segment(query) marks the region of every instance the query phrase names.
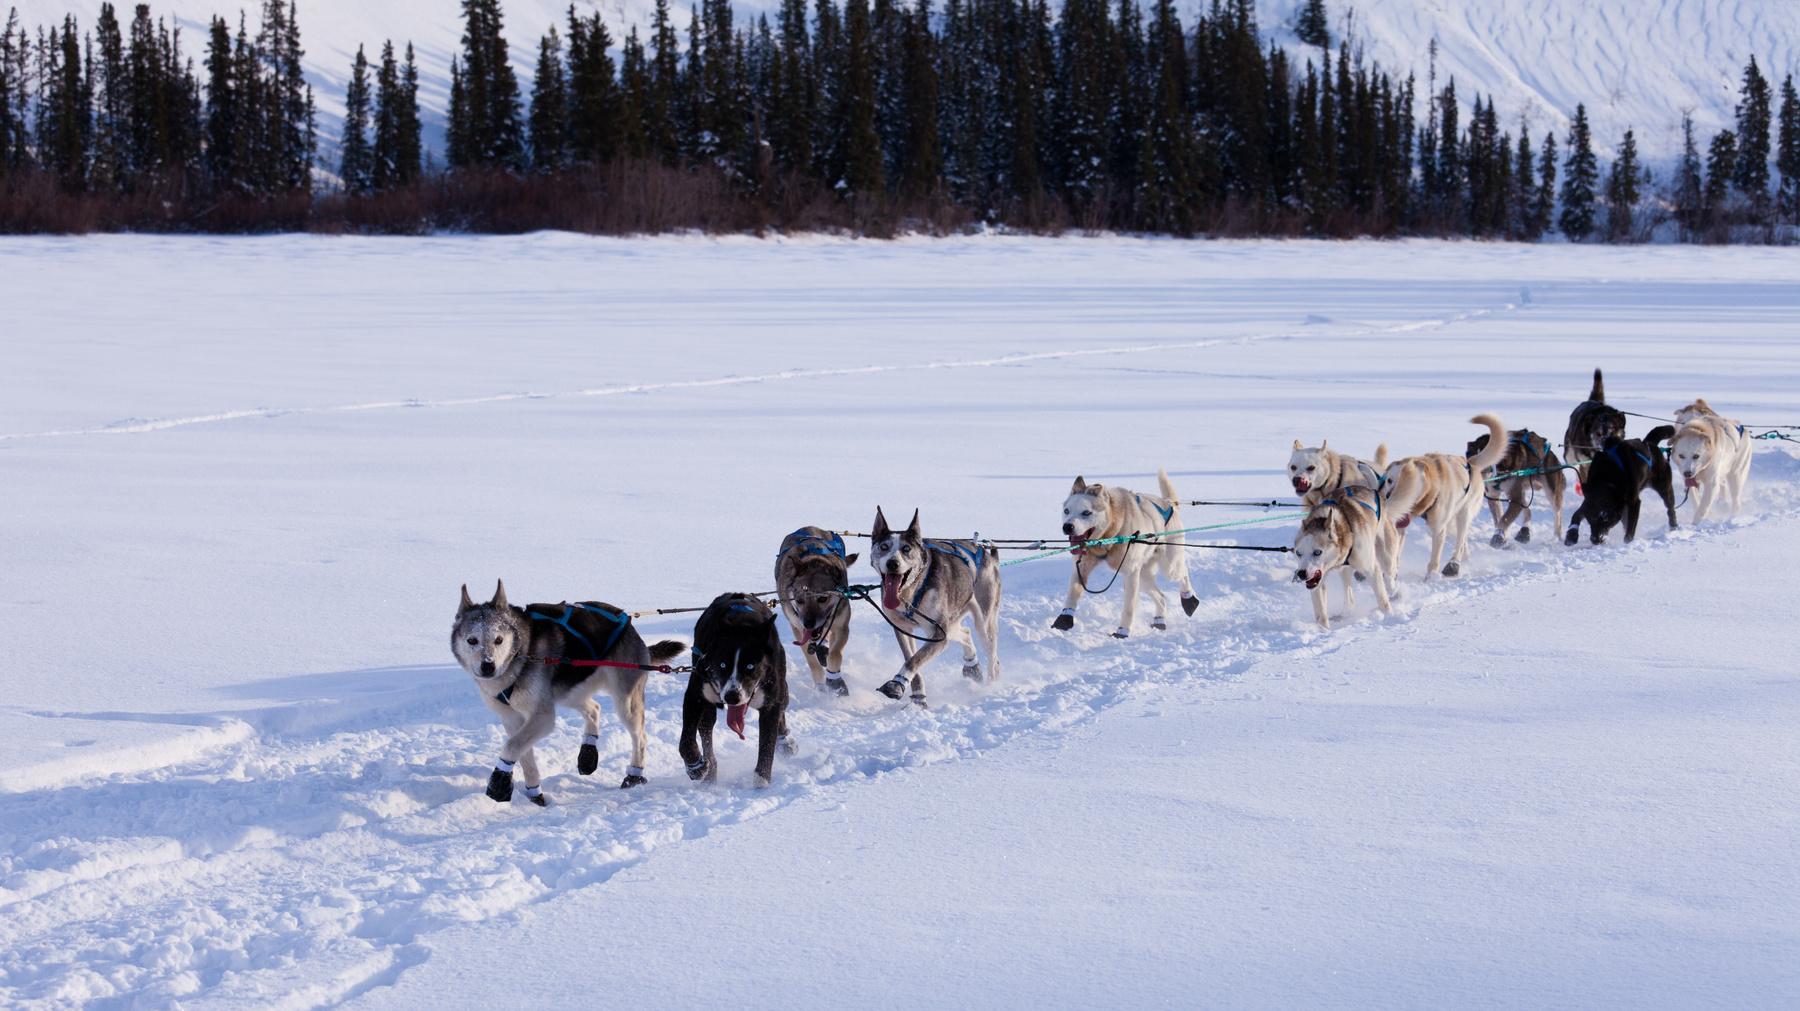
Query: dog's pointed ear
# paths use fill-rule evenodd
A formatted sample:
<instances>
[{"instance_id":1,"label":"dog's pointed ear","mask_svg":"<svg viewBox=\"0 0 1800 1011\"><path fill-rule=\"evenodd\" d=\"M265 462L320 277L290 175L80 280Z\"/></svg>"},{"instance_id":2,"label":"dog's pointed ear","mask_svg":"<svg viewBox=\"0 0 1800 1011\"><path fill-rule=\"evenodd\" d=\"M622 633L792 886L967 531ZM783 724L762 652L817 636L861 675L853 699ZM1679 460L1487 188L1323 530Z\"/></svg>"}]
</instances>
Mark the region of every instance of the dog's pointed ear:
<instances>
[{"instance_id":1,"label":"dog's pointed ear","mask_svg":"<svg viewBox=\"0 0 1800 1011\"><path fill-rule=\"evenodd\" d=\"M1082 494L1088 487L1083 476L1078 475L1074 480L1071 490L1071 494Z\"/></svg>"},{"instance_id":2,"label":"dog's pointed ear","mask_svg":"<svg viewBox=\"0 0 1800 1011\"><path fill-rule=\"evenodd\" d=\"M921 536L920 525L920 511L915 507L915 513L904 535L909 539L914 540L919 540Z\"/></svg>"},{"instance_id":3,"label":"dog's pointed ear","mask_svg":"<svg viewBox=\"0 0 1800 1011\"><path fill-rule=\"evenodd\" d=\"M1322 452L1328 449L1328 439L1322 439L1320 449Z\"/></svg>"},{"instance_id":4,"label":"dog's pointed ear","mask_svg":"<svg viewBox=\"0 0 1800 1011\"><path fill-rule=\"evenodd\" d=\"M850 553L844 558L844 563L847 567L855 564L855 563L859 558L859 553Z\"/></svg>"},{"instance_id":5,"label":"dog's pointed ear","mask_svg":"<svg viewBox=\"0 0 1800 1011\"><path fill-rule=\"evenodd\" d=\"M461 586L461 594L458 612L460 614L472 609L475 606L469 594L466 583Z\"/></svg>"},{"instance_id":6,"label":"dog's pointed ear","mask_svg":"<svg viewBox=\"0 0 1800 1011\"><path fill-rule=\"evenodd\" d=\"M491 606L497 609L506 609L508 606L503 580L497 580L496 590L490 602Z\"/></svg>"},{"instance_id":7,"label":"dog's pointed ear","mask_svg":"<svg viewBox=\"0 0 1800 1011\"><path fill-rule=\"evenodd\" d=\"M1301 441L1296 438L1293 442L1292 449L1297 452L1304 448Z\"/></svg>"},{"instance_id":8,"label":"dog's pointed ear","mask_svg":"<svg viewBox=\"0 0 1800 1011\"><path fill-rule=\"evenodd\" d=\"M872 530L872 540L879 541L887 539L891 534L891 530L882 509L878 507Z\"/></svg>"}]
</instances>

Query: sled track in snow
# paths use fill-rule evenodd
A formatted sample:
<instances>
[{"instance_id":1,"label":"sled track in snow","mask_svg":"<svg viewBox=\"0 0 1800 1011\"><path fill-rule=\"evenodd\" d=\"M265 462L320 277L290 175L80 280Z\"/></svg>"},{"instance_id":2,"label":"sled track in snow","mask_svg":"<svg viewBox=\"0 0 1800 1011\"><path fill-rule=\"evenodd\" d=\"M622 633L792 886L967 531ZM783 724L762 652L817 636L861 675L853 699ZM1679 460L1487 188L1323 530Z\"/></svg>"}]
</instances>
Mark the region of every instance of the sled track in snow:
<instances>
[{"instance_id":1,"label":"sled track in snow","mask_svg":"<svg viewBox=\"0 0 1800 1011\"><path fill-rule=\"evenodd\" d=\"M1638 544L1569 550L1542 541L1502 552L1478 545L1470 577L1421 582L1422 538L1411 539L1395 618L1352 618L1328 635L1310 627L1305 597L1270 560L1225 552L1193 561L1197 582L1218 586L1193 619L1120 645L1108 636L1117 595L1087 603L1072 634L1050 632L1065 570L1050 562L1011 571L1004 625L1007 681L986 691L962 683L951 660L928 672L934 708L926 713L878 698L871 689L895 661L888 637L862 621L849 671L858 691L845 703L800 693L789 716L802 753L778 761L774 787L750 788L751 746L726 739L719 785L689 784L674 749L682 684L670 677L651 681L649 786L628 792L615 790L628 742L609 712L603 725L601 773L585 780L571 770L579 729L567 716L543 749L552 808L492 804L479 793L500 736L460 672L446 665L385 674L406 684L372 710L332 704L216 717L253 726L252 736L147 772L83 779L64 787L0 795L0 1004L121 1001L326 1007L390 982L431 956L424 937L459 924L510 918L543 899L603 883L656 850L911 767L970 759L1027 735L1065 734L1142 691L1227 685L1263 659L1306 662L1372 636L1400 636L1432 610L1505 587L1550 581L1597 566L1619 575L1643 565L1678 564L1679 549L1749 527L1794 521L1800 468L1785 462L1765 478L1752 506L1780 500L1784 506L1736 521L1663 534L1655 518ZM1264 544L1286 539L1282 529L1254 535Z\"/></svg>"},{"instance_id":2,"label":"sled track in snow","mask_svg":"<svg viewBox=\"0 0 1800 1011\"><path fill-rule=\"evenodd\" d=\"M944 369L994 368L1066 359L1176 352L1315 336L1338 339L1413 332L1443 327L1517 309L1518 302L1508 303L1400 324L1323 332L1317 326L1254 335L1118 347L1074 349L979 358L819 369L794 369L747 375L599 387L560 392L519 392L460 398L387 400L334 406L244 408L190 416L155 419L131 419L95 427L0 435L0 442L98 435L127 435L252 419L269 420L293 416L347 414L423 408L453 408L536 400L617 396L823 378Z\"/></svg>"}]
</instances>

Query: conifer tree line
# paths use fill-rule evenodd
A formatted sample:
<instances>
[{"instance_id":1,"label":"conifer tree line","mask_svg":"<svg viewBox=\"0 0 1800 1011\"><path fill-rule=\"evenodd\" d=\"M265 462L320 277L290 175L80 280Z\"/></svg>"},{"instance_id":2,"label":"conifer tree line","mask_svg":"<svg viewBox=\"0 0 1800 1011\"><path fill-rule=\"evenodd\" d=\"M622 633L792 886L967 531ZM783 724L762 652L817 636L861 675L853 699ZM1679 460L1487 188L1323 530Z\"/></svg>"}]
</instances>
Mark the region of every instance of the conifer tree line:
<instances>
[{"instance_id":1,"label":"conifer tree line","mask_svg":"<svg viewBox=\"0 0 1800 1011\"><path fill-rule=\"evenodd\" d=\"M108 3L90 29L73 18L32 35L12 17L0 38L0 179L47 173L67 192L123 193L176 180L187 194L269 197L327 189L357 199L479 180L520 193L623 165L719 181L728 199L752 206L820 205L865 214L909 215L1033 228L1090 227L1180 234L1444 234L1531 240L1555 232L1575 241L1640 242L1665 220L1687 241L1770 240L1800 224L1800 102L1790 73L1776 89L1753 57L1742 70L1735 124L1704 141L1683 117L1684 151L1671 179L1655 180L1642 166L1635 134L1595 139L1582 105L1565 131L1532 132L1486 97L1437 80L1434 43L1425 82L1364 60L1349 38L1335 38L1326 0L1294 0L1291 26L1307 48L1293 55L1265 38L1251 0L1213 0L1185 21L1173 0L781 0L774 13L741 20L728 0L700 0L679 24L668 0L658 0L650 22L616 37L598 13L574 7L542 36L523 82L505 43L502 0L461 0L462 42L450 66L444 169L426 171L413 49L358 50L349 71L337 164L319 165L313 97L300 72L302 52L295 0L263 0L259 27L214 18L198 70L175 33L139 4L126 30ZM585 200L637 199L599 186L579 190Z\"/></svg>"}]
</instances>

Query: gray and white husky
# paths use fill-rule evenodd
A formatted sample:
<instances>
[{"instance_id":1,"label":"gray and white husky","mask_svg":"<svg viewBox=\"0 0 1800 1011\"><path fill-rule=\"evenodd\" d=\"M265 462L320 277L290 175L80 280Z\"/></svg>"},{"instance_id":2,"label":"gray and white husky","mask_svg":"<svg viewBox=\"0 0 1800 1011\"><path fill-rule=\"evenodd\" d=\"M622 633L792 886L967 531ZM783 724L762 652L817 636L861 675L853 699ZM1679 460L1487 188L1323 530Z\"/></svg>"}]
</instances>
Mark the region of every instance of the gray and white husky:
<instances>
[{"instance_id":1,"label":"gray and white husky","mask_svg":"<svg viewBox=\"0 0 1800 1011\"><path fill-rule=\"evenodd\" d=\"M910 685L912 702L924 707L927 702L920 671L953 640L963 648L963 676L979 682L983 677L969 628L962 623L966 616L981 639L988 663L987 681L999 681L1000 667L997 649L1001 581L998 548L981 541L923 538L917 510L905 531L893 532L879 507L872 531L870 563L881 578L881 611L894 627L897 640L905 659L898 673L878 690L897 701Z\"/></svg>"},{"instance_id":2,"label":"gray and white husky","mask_svg":"<svg viewBox=\"0 0 1800 1011\"><path fill-rule=\"evenodd\" d=\"M510 605L501 582L489 603L475 604L464 585L451 636L452 653L476 684L485 704L500 718L507 734L485 794L499 803L512 799L514 765L522 767L525 795L538 806L547 806L533 747L555 728L557 705L583 712L585 734L578 756L578 772L590 776L598 767L598 691L608 690L632 740L632 754L621 789L642 785L646 748L644 691L649 665L666 663L686 651L686 644L665 640L648 649L626 613L600 602ZM629 666L579 666L570 661L602 661Z\"/></svg>"},{"instance_id":3,"label":"gray and white husky","mask_svg":"<svg viewBox=\"0 0 1800 1011\"><path fill-rule=\"evenodd\" d=\"M817 690L849 694L842 673L843 652L848 640L852 603L843 593L848 585L848 567L858 559L857 553L846 554L841 535L818 527L808 526L797 530L785 537L776 558L774 577L781 609L795 635L795 645L801 647Z\"/></svg>"}]
</instances>

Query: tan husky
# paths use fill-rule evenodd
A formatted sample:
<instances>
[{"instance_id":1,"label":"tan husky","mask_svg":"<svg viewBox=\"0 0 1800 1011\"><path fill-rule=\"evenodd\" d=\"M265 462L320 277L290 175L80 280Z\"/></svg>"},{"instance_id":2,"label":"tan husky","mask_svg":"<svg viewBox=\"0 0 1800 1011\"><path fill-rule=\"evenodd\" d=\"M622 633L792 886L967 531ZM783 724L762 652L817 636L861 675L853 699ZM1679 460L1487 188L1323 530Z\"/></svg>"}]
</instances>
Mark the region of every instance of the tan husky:
<instances>
[{"instance_id":1,"label":"tan husky","mask_svg":"<svg viewBox=\"0 0 1800 1011\"><path fill-rule=\"evenodd\" d=\"M1426 577L1438 572L1446 541L1452 542L1451 560L1440 569L1445 577L1457 576L1468 557L1469 532L1486 499L1483 473L1506 455L1509 435L1500 420L1490 413L1471 418L1471 423L1489 428L1488 444L1471 457L1447 453L1422 454L1397 460L1386 471L1384 508L1398 530L1405 531L1414 515L1424 519L1431 531L1432 544Z\"/></svg>"},{"instance_id":2,"label":"tan husky","mask_svg":"<svg viewBox=\"0 0 1800 1011\"><path fill-rule=\"evenodd\" d=\"M1182 609L1191 617L1199 605L1191 586L1183 534L1171 532L1181 529L1179 500L1166 471L1158 470L1160 497L1099 484L1090 484L1078 475L1062 508L1062 531L1069 539L1074 562L1065 608L1051 626L1062 632L1073 627L1076 605L1087 590L1087 580L1103 566L1114 571L1122 585L1124 598L1119 626L1112 635L1121 639L1129 637L1139 595L1148 594L1155 606L1151 627L1166 631L1166 601L1156 574L1179 584ZM1154 541L1135 541L1088 547L1085 542L1139 534Z\"/></svg>"},{"instance_id":3,"label":"tan husky","mask_svg":"<svg viewBox=\"0 0 1800 1011\"><path fill-rule=\"evenodd\" d=\"M1701 398L1676 413L1676 419L1680 426L1672 441L1669 461L1673 470L1683 477L1688 494L1697 489L1701 492L1690 522L1696 523L1705 518L1722 488L1731 496L1731 515L1738 514L1750 467L1753 445L1743 426L1733 419L1722 418Z\"/></svg>"},{"instance_id":4,"label":"tan husky","mask_svg":"<svg viewBox=\"0 0 1800 1011\"><path fill-rule=\"evenodd\" d=\"M1401 537L1388 515L1378 511L1377 504L1346 496L1327 496L1314 505L1303 521L1293 547L1297 561L1295 578L1311 591L1316 620L1323 629L1330 630L1325 576L1334 570L1341 573L1346 611L1355 604L1353 579L1366 578L1372 583L1381 611L1392 614L1392 598L1398 596L1398 568Z\"/></svg>"},{"instance_id":5,"label":"tan husky","mask_svg":"<svg viewBox=\"0 0 1800 1011\"><path fill-rule=\"evenodd\" d=\"M1294 491L1308 507L1318 504L1321 500L1346 488L1366 490L1350 494L1372 504L1385 481L1385 472L1388 467L1388 450L1385 443L1379 445L1372 463L1328 449L1328 441L1322 441L1320 447L1304 447L1297 438L1293 445L1287 469Z\"/></svg>"}]
</instances>

